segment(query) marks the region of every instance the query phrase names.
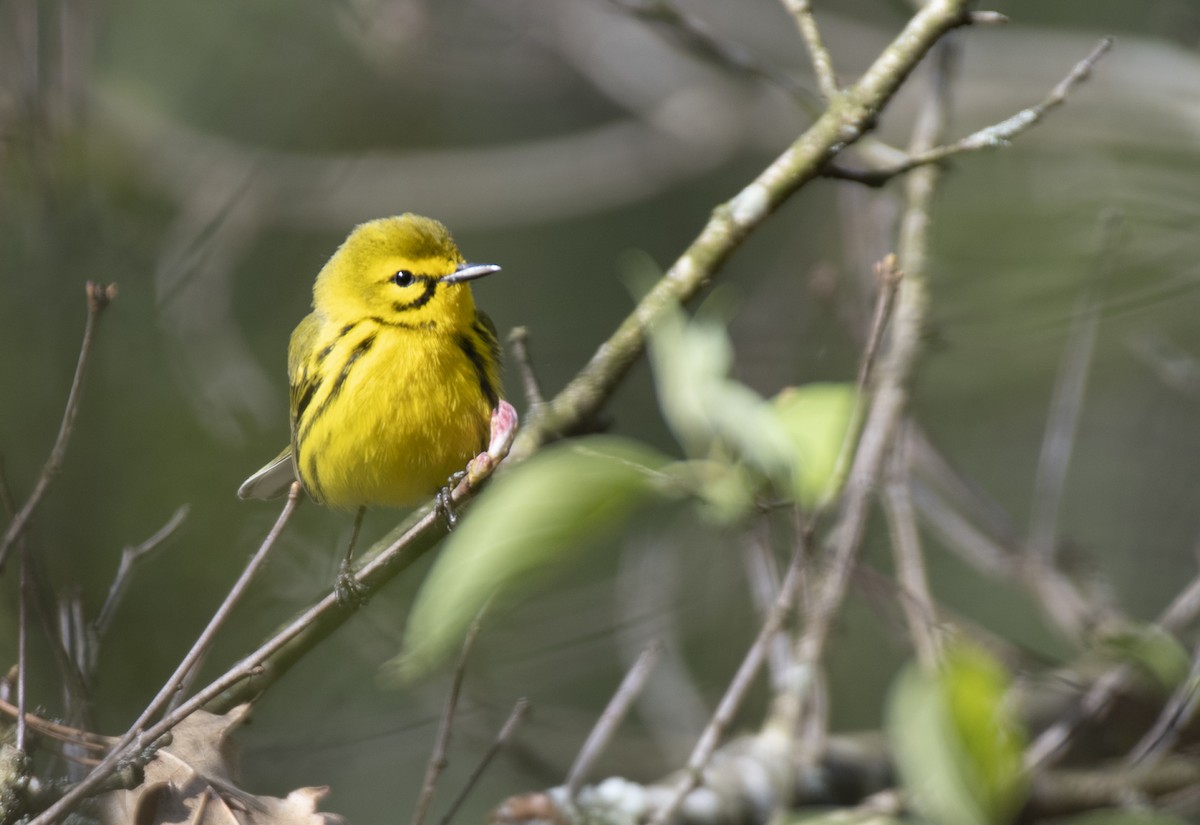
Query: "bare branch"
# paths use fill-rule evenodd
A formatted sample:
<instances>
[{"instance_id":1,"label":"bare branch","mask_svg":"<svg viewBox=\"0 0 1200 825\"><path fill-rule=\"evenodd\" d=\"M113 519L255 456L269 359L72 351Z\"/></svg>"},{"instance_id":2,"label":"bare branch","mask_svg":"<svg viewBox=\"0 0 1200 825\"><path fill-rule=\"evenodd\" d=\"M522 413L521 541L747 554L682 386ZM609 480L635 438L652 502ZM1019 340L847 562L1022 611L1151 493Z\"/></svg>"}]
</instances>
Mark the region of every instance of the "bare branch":
<instances>
[{"instance_id":1,"label":"bare branch","mask_svg":"<svg viewBox=\"0 0 1200 825\"><path fill-rule=\"evenodd\" d=\"M780 629L795 603L802 578L802 563L807 554L798 543L774 604L712 717L701 735L669 796L650 821L651 825L664 825L670 821L689 793L699 785L705 768L746 695L766 657L770 641Z\"/></svg>"},{"instance_id":2,"label":"bare branch","mask_svg":"<svg viewBox=\"0 0 1200 825\"><path fill-rule=\"evenodd\" d=\"M779 591L780 572L769 542L769 520L759 519L752 536L745 543L743 554L748 582L757 611L762 619L767 615ZM787 689L786 679L791 667L790 645L784 634L777 634L771 642L768 663L774 693Z\"/></svg>"},{"instance_id":3,"label":"bare branch","mask_svg":"<svg viewBox=\"0 0 1200 825\"><path fill-rule=\"evenodd\" d=\"M513 352L515 364L520 377L527 404L531 410L535 409L545 404L545 400L540 383L533 365L529 347L529 336L527 328L523 326L519 326L512 329L508 336L508 340Z\"/></svg>"},{"instance_id":4,"label":"bare branch","mask_svg":"<svg viewBox=\"0 0 1200 825\"><path fill-rule=\"evenodd\" d=\"M797 84L792 78L759 60L742 44L720 36L704 19L679 7L671 0L609 0L612 4L652 25L673 43L693 56L749 76L763 79L783 89L804 105L812 98L812 94Z\"/></svg>"},{"instance_id":5,"label":"bare branch","mask_svg":"<svg viewBox=\"0 0 1200 825\"><path fill-rule=\"evenodd\" d=\"M783 4L795 19L798 27L809 53L822 97L828 102L833 101L839 93L839 89L830 53L824 43L814 17L810 0L783 0Z\"/></svg>"},{"instance_id":6,"label":"bare branch","mask_svg":"<svg viewBox=\"0 0 1200 825\"><path fill-rule=\"evenodd\" d=\"M1051 763L1065 753L1065 748L1075 734L1085 723L1106 711L1117 694L1137 672L1131 664L1122 664L1107 671L1097 678L1077 702L1073 712L1042 732L1027 748L1025 759L1026 768L1031 771ZM1196 575L1158 616L1156 623L1165 631L1176 633L1200 616L1200 575Z\"/></svg>"},{"instance_id":7,"label":"bare branch","mask_svg":"<svg viewBox=\"0 0 1200 825\"><path fill-rule=\"evenodd\" d=\"M906 207L900 230L898 261L905 274L897 292L889 349L879 368L879 378L849 475L837 523L830 533L827 552L828 564L822 577L802 635L797 644L796 658L801 667L817 668L832 624L847 594L866 521L867 509L907 401L907 381L917 356L925 320L930 212L940 172L933 166L917 169L906 180ZM941 42L935 52L937 59L932 68L931 87L914 130L911 147L915 152L938 141L948 117L948 74L955 55L950 42Z\"/></svg>"},{"instance_id":8,"label":"bare branch","mask_svg":"<svg viewBox=\"0 0 1200 825\"><path fill-rule=\"evenodd\" d=\"M18 647L17 670L17 699L18 713L16 722L15 745L18 752L25 753L27 729L26 720L26 710L27 667L28 607L29 591L32 586L29 573L30 562L27 542L19 541L19 554L18 558L19 570L18 595Z\"/></svg>"},{"instance_id":9,"label":"bare branch","mask_svg":"<svg viewBox=\"0 0 1200 825\"><path fill-rule=\"evenodd\" d=\"M853 181L872 186L879 186L896 176L922 166L938 163L956 155L987 149L1002 148L1038 123L1050 112L1064 103L1073 89L1089 77L1096 64L1110 51L1115 41L1111 36L1102 39L1089 55L1077 63L1063 80L1059 82L1041 102L1014 115L1006 120L977 131L954 143L910 151L904 159L890 166L861 170L853 170L831 165L822 173L831 177Z\"/></svg>"},{"instance_id":10,"label":"bare branch","mask_svg":"<svg viewBox=\"0 0 1200 825\"><path fill-rule=\"evenodd\" d=\"M860 394L866 390L884 332L893 310L895 296L904 274L899 268L894 254L890 254L876 264L874 270L878 287L874 311L856 382Z\"/></svg>"},{"instance_id":11,"label":"bare branch","mask_svg":"<svg viewBox=\"0 0 1200 825\"><path fill-rule=\"evenodd\" d=\"M930 0L860 78L843 92L842 105L828 108L811 127L737 195L717 208L697 237L575 377L538 415L532 415L525 423L513 449L514 458L524 459L556 433L573 430L573 425L591 418L616 388L645 348L645 330L663 310L699 295L731 253L798 188L818 175L836 152L857 140L868 130L883 107L927 51L949 31L968 22L966 0ZM901 254L901 265L909 269Z\"/></svg>"},{"instance_id":12,"label":"bare branch","mask_svg":"<svg viewBox=\"0 0 1200 825\"><path fill-rule=\"evenodd\" d=\"M87 297L88 313L77 363L58 434L47 459L29 497L13 518L0 541L0 569L2 569L8 554L15 541L24 533L34 512L42 500L49 486L61 469L79 408L84 378L90 358L97 323L104 310L117 293L116 284L103 286L88 281L85 289Z\"/></svg>"},{"instance_id":13,"label":"bare branch","mask_svg":"<svg viewBox=\"0 0 1200 825\"><path fill-rule=\"evenodd\" d=\"M1200 701L1200 643L1192 649L1191 667L1188 674L1173 692L1169 700L1162 709L1154 724L1143 736L1128 755L1127 762L1131 765L1141 765L1150 760L1157 760L1174 746L1182 731L1192 720Z\"/></svg>"},{"instance_id":14,"label":"bare branch","mask_svg":"<svg viewBox=\"0 0 1200 825\"><path fill-rule=\"evenodd\" d=\"M518 700L508 718L497 735L493 743L469 778L458 796L451 805L439 825L449 825L461 806L484 772L499 751L505 747L527 714L530 708L530 703L525 699Z\"/></svg>"},{"instance_id":15,"label":"bare branch","mask_svg":"<svg viewBox=\"0 0 1200 825\"><path fill-rule=\"evenodd\" d=\"M566 783L568 796L573 797L580 787L599 756L608 745L617 727L621 724L655 666L661 653L661 646L657 643L651 643L642 652L627 673L587 738L569 771Z\"/></svg>"},{"instance_id":16,"label":"bare branch","mask_svg":"<svg viewBox=\"0 0 1200 825\"><path fill-rule=\"evenodd\" d=\"M480 619L477 617L468 630L464 640L447 697L434 746L427 767L422 787L413 816L413 825L423 825L430 804L440 776L448 763L448 751L453 722L469 656L480 629Z\"/></svg>"},{"instance_id":17,"label":"bare branch","mask_svg":"<svg viewBox=\"0 0 1200 825\"><path fill-rule=\"evenodd\" d=\"M106 600L93 624L93 628L97 637L103 638L106 634L117 607L122 597L135 564L160 546L178 530L187 516L190 508L186 504L179 507L161 528L137 546L124 548Z\"/></svg>"},{"instance_id":18,"label":"bare branch","mask_svg":"<svg viewBox=\"0 0 1200 825\"><path fill-rule=\"evenodd\" d=\"M898 582L900 586L899 600L919 662L926 668L933 668L940 659L941 647L936 628L937 614L930 591L909 485L909 440L906 429L895 441L884 486L883 502L889 525Z\"/></svg>"},{"instance_id":19,"label":"bare branch","mask_svg":"<svg viewBox=\"0 0 1200 825\"><path fill-rule=\"evenodd\" d=\"M130 746L138 742L155 741L203 703L195 699L170 712L156 725L144 728L149 719L162 710L177 693L185 690L188 673L194 673L206 653L216 633L241 597L253 576L263 564L298 504L301 488L299 482L294 482L286 502L276 522L196 642L164 685L123 737L117 742L104 760L85 778L31 822L43 825L58 821L72 810L110 775L114 772L128 753Z\"/></svg>"}]
</instances>

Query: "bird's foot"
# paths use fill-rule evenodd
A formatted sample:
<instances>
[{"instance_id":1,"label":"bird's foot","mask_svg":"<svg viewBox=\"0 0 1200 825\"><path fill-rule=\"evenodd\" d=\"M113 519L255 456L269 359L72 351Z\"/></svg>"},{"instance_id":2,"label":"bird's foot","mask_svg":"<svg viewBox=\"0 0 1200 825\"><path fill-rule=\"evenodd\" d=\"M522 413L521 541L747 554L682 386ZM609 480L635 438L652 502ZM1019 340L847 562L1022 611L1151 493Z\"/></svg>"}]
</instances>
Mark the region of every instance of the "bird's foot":
<instances>
[{"instance_id":1,"label":"bird's foot","mask_svg":"<svg viewBox=\"0 0 1200 825\"><path fill-rule=\"evenodd\" d=\"M443 517L448 530L453 530L459 520L454 505L453 492L467 475L467 471L459 471L451 475L446 485L439 489L435 497L435 511Z\"/></svg>"},{"instance_id":2,"label":"bird's foot","mask_svg":"<svg viewBox=\"0 0 1200 825\"><path fill-rule=\"evenodd\" d=\"M461 496L478 487L495 469L507 454L515 435L519 420L518 414L513 406L506 401L501 401L493 412L490 421L490 437L488 449L472 458L464 471L455 472L435 496L435 510L443 516L449 529L453 529L458 521L454 503L456 493Z\"/></svg>"},{"instance_id":3,"label":"bird's foot","mask_svg":"<svg viewBox=\"0 0 1200 825\"><path fill-rule=\"evenodd\" d=\"M334 587L335 596L339 605L346 606L360 607L366 604L368 600L367 588L356 578L349 559L344 559L340 565Z\"/></svg>"}]
</instances>

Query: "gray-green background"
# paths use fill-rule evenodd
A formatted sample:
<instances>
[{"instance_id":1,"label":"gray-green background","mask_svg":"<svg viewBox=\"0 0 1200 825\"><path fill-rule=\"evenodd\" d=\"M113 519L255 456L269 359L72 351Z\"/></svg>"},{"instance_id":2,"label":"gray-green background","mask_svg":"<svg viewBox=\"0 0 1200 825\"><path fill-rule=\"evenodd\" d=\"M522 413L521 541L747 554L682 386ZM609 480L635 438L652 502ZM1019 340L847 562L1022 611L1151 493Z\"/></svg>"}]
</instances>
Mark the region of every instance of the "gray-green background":
<instances>
[{"instance_id":1,"label":"gray-green background","mask_svg":"<svg viewBox=\"0 0 1200 825\"><path fill-rule=\"evenodd\" d=\"M122 547L143 540L183 502L192 510L181 532L138 571L102 650L95 690L98 730L119 733L173 667L278 513L274 505L238 502L233 490L286 441L286 336L308 307L313 275L355 222L391 212L422 211L448 223L469 259L501 263L505 273L476 286L476 297L502 330L527 326L539 375L551 393L575 372L632 305L622 274L633 250L668 266L718 203L732 195L805 126L805 112L776 85L694 58L667 35L602 0L434 2L430 1L252 2L60 1L0 4L0 456L17 499L27 494L56 432L84 321L83 282L117 281L121 295L104 317L69 459L29 535L56 588L77 587L88 610L98 610ZM1074 306L1088 288L1101 297L1102 321L1062 515L1062 531L1112 583L1120 606L1147 619L1195 572L1200 473L1197 194L1200 190L1200 7L1182 0L1045 2L995 3L1013 24L958 33L964 54L953 129L961 135L1037 102L1104 33L1118 35L1117 48L1062 109L1006 150L955 159L935 213L932 323L912 402L936 444L1025 524L1046 413ZM728 680L754 629L736 539L681 512L641 526L536 592L479 639L437 815L520 695L535 703L515 750L495 765L474 797L467 822L511 792L558 783L641 638L664 637L691 689L659 683L674 714L652 738L636 718L600 770L649 779L676 764ZM301 784L332 784L326 807L360 821L409 815L447 682L445 673L403 691L381 687L375 668L394 654L422 567L409 573L269 693L242 735L244 788L280 795ZM851 380L858 354L826 284L845 295L885 251L897 192L819 181L805 188L738 252L721 274L742 378L765 394L807 380ZM305 505L209 662L212 674L329 585L350 516ZM838 730L877 725L888 679L907 653L890 617L860 592L832 640L833 722ZM938 600L1046 656L1070 653L1021 596L972 572L935 547L930 561ZM781 3L681 3L763 64L810 86L806 58ZM814 4L843 79L854 77L904 22L906 3L860 0ZM611 406L612 430L675 450L656 412L648 371L639 366ZM52 715L60 709L57 678L37 634L33 635L33 700ZM0 581L0 662L15 658L15 574L11 566ZM915 98L906 92L883 114L881 135L903 143ZM652 609L630 604L631 581L656 583ZM399 515L373 512L366 537L380 536ZM867 555L887 566L882 530Z\"/></svg>"}]
</instances>

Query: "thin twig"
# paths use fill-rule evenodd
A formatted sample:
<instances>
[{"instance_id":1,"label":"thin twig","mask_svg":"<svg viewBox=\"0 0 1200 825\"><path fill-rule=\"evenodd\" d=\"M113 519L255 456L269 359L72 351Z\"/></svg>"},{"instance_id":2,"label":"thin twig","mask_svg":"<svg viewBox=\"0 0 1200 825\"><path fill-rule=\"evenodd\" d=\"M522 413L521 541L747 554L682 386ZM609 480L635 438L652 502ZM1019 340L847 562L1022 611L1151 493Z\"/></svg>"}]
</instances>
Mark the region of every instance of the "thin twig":
<instances>
[{"instance_id":1,"label":"thin twig","mask_svg":"<svg viewBox=\"0 0 1200 825\"><path fill-rule=\"evenodd\" d=\"M273 547L298 503L301 488L299 482L294 482L277 521L201 635L172 675L130 728L113 747L106 758L88 775L32 821L29 825L49 825L62 819L117 769L121 762L127 757L130 746L138 742L153 742L222 690L222 679L180 706L168 711L162 720L148 728L144 728L149 719L161 710L181 687L181 680L201 661L216 633ZM248 670L236 672L236 681L248 676Z\"/></svg>"},{"instance_id":2,"label":"thin twig","mask_svg":"<svg viewBox=\"0 0 1200 825\"><path fill-rule=\"evenodd\" d=\"M1120 664L1098 677L1078 701L1073 712L1043 731L1027 748L1024 763L1027 771L1032 771L1051 763L1065 753L1066 746L1083 724L1106 711L1117 694L1138 671L1132 664ZM1200 616L1200 574L1189 582L1160 614L1155 623L1166 632L1176 633Z\"/></svg>"},{"instance_id":3,"label":"thin twig","mask_svg":"<svg viewBox=\"0 0 1200 825\"><path fill-rule=\"evenodd\" d=\"M884 332L894 307L895 297L903 276L894 253L890 253L875 265L874 270L877 286L877 295L869 333L864 349L856 382L860 396L866 390Z\"/></svg>"},{"instance_id":4,"label":"thin twig","mask_svg":"<svg viewBox=\"0 0 1200 825\"><path fill-rule=\"evenodd\" d=\"M1087 79L1096 65L1114 45L1114 37L1104 37L1087 57L1078 62L1041 102L1034 106L1023 110L1001 122L977 131L951 144L933 146L918 150L911 150L905 158L889 166L863 170L852 170L833 165L827 167L823 174L872 186L880 186L895 177L918 167L937 163L959 154L1008 146L1017 137L1038 123L1050 112L1064 103L1074 87Z\"/></svg>"},{"instance_id":5,"label":"thin twig","mask_svg":"<svg viewBox=\"0 0 1200 825\"><path fill-rule=\"evenodd\" d=\"M476 618L468 630L464 640L447 697L435 742L427 767L422 787L412 820L413 825L423 825L430 804L441 774L448 764L448 753L451 733L455 714L468 660L481 626L480 619Z\"/></svg>"},{"instance_id":6,"label":"thin twig","mask_svg":"<svg viewBox=\"0 0 1200 825\"><path fill-rule=\"evenodd\" d=\"M718 206L699 234L565 388L544 406L541 412L526 421L512 450L514 459L523 460L558 433L568 432L597 413L645 350L646 330L662 312L694 298L708 285L718 269L741 243L799 188L821 173L833 154L858 140L874 123L880 111L924 55L946 33L969 22L966 0L929 0L858 80L842 93L843 106L830 107L796 141L730 200Z\"/></svg>"},{"instance_id":7,"label":"thin twig","mask_svg":"<svg viewBox=\"0 0 1200 825\"><path fill-rule=\"evenodd\" d=\"M86 750L99 751L106 751L113 742L111 738L97 734L75 727L51 721L32 713L27 712L23 715L30 730L37 734L50 739L70 744ZM18 707L0 697L0 712L17 720L21 715Z\"/></svg>"},{"instance_id":8,"label":"thin twig","mask_svg":"<svg viewBox=\"0 0 1200 825\"><path fill-rule=\"evenodd\" d=\"M789 93L808 109L813 96L790 77L756 58L751 51L741 44L721 36L701 17L677 6L673 0L609 0L612 4L652 25L673 43L695 56L723 67L771 82Z\"/></svg>"},{"instance_id":9,"label":"thin twig","mask_svg":"<svg viewBox=\"0 0 1200 825\"><path fill-rule=\"evenodd\" d=\"M606 749L613 735L639 694L658 660L661 653L661 646L656 642L651 642L642 652L629 670L585 741L569 771L565 786L568 798L574 798L600 754Z\"/></svg>"},{"instance_id":10,"label":"thin twig","mask_svg":"<svg viewBox=\"0 0 1200 825\"><path fill-rule=\"evenodd\" d=\"M1159 758L1174 746L1184 728L1190 723L1200 702L1200 642L1193 648L1190 670L1186 678L1180 683L1164 706L1154 724L1143 736L1127 756L1127 763L1133 766L1144 764L1148 760Z\"/></svg>"},{"instance_id":11,"label":"thin twig","mask_svg":"<svg viewBox=\"0 0 1200 825\"><path fill-rule=\"evenodd\" d=\"M771 550L769 533L770 523L769 518L760 518L750 539L746 541L743 556L752 597L760 617L765 618L779 590L780 574L776 560ZM786 676L791 670L790 646L784 636L777 634L771 643L768 662L773 692L786 690Z\"/></svg>"},{"instance_id":12,"label":"thin twig","mask_svg":"<svg viewBox=\"0 0 1200 825\"><path fill-rule=\"evenodd\" d=\"M17 718L15 741L17 751L24 753L27 728L26 724L27 626L27 610L28 588L32 586L28 571L30 560L27 550L27 543L23 536L18 543L20 569L18 587L18 660L16 668ZM0 455L0 504L11 519L16 510L4 468L3 457Z\"/></svg>"},{"instance_id":13,"label":"thin twig","mask_svg":"<svg viewBox=\"0 0 1200 825\"><path fill-rule=\"evenodd\" d=\"M27 634L28 590L32 585L29 574L30 559L27 542L21 540L18 555L19 572L18 595L18 650L17 673L17 702L18 712L15 737L15 744L18 752L25 753L27 730L26 719L27 653Z\"/></svg>"},{"instance_id":14,"label":"thin twig","mask_svg":"<svg viewBox=\"0 0 1200 825\"><path fill-rule=\"evenodd\" d=\"M539 379L534 368L529 348L529 336L527 328L523 326L519 326L512 329L508 337L508 341L513 352L515 364L519 375L526 400L529 408L533 409L545 404L545 400Z\"/></svg>"},{"instance_id":15,"label":"thin twig","mask_svg":"<svg viewBox=\"0 0 1200 825\"><path fill-rule=\"evenodd\" d=\"M189 506L185 504L179 507L161 528L137 546L124 548L106 600L93 624L93 628L97 638L103 638L106 634L114 614L128 583L129 577L136 563L163 543L181 526L189 511Z\"/></svg>"},{"instance_id":16,"label":"thin twig","mask_svg":"<svg viewBox=\"0 0 1200 825\"><path fill-rule=\"evenodd\" d=\"M1088 372L1094 350L1099 323L1099 316L1095 300L1090 293L1081 298L1076 310L1054 390L1035 477L1029 537L1026 550L1030 559L1039 569L1056 567L1058 516L1083 403Z\"/></svg>"},{"instance_id":17,"label":"thin twig","mask_svg":"<svg viewBox=\"0 0 1200 825\"><path fill-rule=\"evenodd\" d=\"M668 798L650 820L650 825L667 825L689 793L700 784L704 770L750 688L766 657L771 639L778 633L796 601L802 576L803 561L807 555L801 542L795 550L775 602L763 623L758 634L725 692L716 710L701 735Z\"/></svg>"},{"instance_id":18,"label":"thin twig","mask_svg":"<svg viewBox=\"0 0 1200 825\"><path fill-rule=\"evenodd\" d=\"M49 646L49 651L60 673L68 707L72 706L74 700L80 700L87 692L84 679L65 647L62 635L56 632L50 612L45 603L44 594L50 590L42 581L44 576L38 566L38 559L31 554L24 556L24 546L28 539L24 535L17 541L17 547L26 559L29 589L24 591L29 599L29 606L37 617L44 630ZM10 517L17 511L4 469L3 460L0 456L0 505Z\"/></svg>"},{"instance_id":19,"label":"thin twig","mask_svg":"<svg viewBox=\"0 0 1200 825\"><path fill-rule=\"evenodd\" d=\"M941 646L936 627L936 611L931 594L910 491L909 442L907 427L895 441L883 490L883 503L891 534L891 541L899 587L899 599L918 660L923 667L931 669L939 662Z\"/></svg>"},{"instance_id":20,"label":"thin twig","mask_svg":"<svg viewBox=\"0 0 1200 825\"><path fill-rule=\"evenodd\" d=\"M292 484L285 504L278 518L264 540L226 596L193 646L158 696L151 702L133 728L137 728L162 709L164 701L167 714L177 708L199 672L217 633L242 597L253 579L266 560L299 503L302 489L298 481Z\"/></svg>"},{"instance_id":21,"label":"thin twig","mask_svg":"<svg viewBox=\"0 0 1200 825\"><path fill-rule=\"evenodd\" d=\"M440 821L439 825L449 825L478 781L499 751L505 747L530 709L530 702L522 697L516 704L492 744L466 782L462 789Z\"/></svg>"},{"instance_id":22,"label":"thin twig","mask_svg":"<svg viewBox=\"0 0 1200 825\"><path fill-rule=\"evenodd\" d=\"M907 402L907 383L918 353L925 320L927 302L925 273L928 269L930 211L941 171L931 166L915 170L906 180L906 207L900 230L898 260L906 275L899 287L891 326L890 347L879 369L878 383L847 481L838 521L829 536L828 565L817 589L795 656L801 667L816 668L820 661L833 621L847 595L866 522L869 503ZM956 53L951 42L945 40L936 47L930 87L915 127L910 147L915 151L934 144L946 127L949 104L949 77Z\"/></svg>"},{"instance_id":23,"label":"thin twig","mask_svg":"<svg viewBox=\"0 0 1200 825\"><path fill-rule=\"evenodd\" d=\"M167 712L160 721L140 733L140 741L155 741L196 710L211 704L210 711L221 712L251 699L276 680L301 655L343 623L357 608L357 603L342 603L335 592L330 592L191 698ZM368 556L354 573L365 594L371 594L421 556L445 528L445 519L431 505L415 517L415 521L379 552ZM109 756L86 777L33 820L29 825L52 825L76 807L110 776L127 753L143 717L113 749ZM451 493L451 502L456 505L466 502L508 453L512 443L512 431L490 445L486 461L472 460L463 478ZM284 513L294 508L299 486L294 484ZM282 514L268 540L281 529Z\"/></svg>"},{"instance_id":24,"label":"thin twig","mask_svg":"<svg viewBox=\"0 0 1200 825\"><path fill-rule=\"evenodd\" d=\"M832 102L840 92L830 53L824 43L814 17L810 0L783 0L783 4L795 19L810 56L821 94L826 102Z\"/></svg>"},{"instance_id":25,"label":"thin twig","mask_svg":"<svg viewBox=\"0 0 1200 825\"><path fill-rule=\"evenodd\" d=\"M42 500L50 484L61 469L80 405L83 381L92 351L92 343L99 318L108 304L117 294L116 284L101 286L89 281L84 288L87 296L88 313L76 367L58 434L40 474L26 502L13 518L0 541L0 569L2 569L13 544L25 531L35 510Z\"/></svg>"}]
</instances>

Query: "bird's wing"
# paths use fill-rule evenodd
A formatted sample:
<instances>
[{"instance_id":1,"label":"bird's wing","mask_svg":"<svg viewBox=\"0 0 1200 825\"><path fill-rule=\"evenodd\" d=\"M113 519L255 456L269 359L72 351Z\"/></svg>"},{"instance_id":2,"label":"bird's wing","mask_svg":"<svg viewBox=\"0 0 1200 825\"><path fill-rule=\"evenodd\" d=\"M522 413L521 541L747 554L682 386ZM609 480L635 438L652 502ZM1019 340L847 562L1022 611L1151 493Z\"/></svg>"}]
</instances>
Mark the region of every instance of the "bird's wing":
<instances>
[{"instance_id":1,"label":"bird's wing","mask_svg":"<svg viewBox=\"0 0 1200 825\"><path fill-rule=\"evenodd\" d=\"M272 499L286 494L296 477L292 460L292 451L290 446L282 451L278 456L244 481L238 490L238 496L243 499Z\"/></svg>"}]
</instances>

